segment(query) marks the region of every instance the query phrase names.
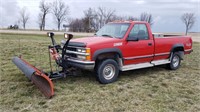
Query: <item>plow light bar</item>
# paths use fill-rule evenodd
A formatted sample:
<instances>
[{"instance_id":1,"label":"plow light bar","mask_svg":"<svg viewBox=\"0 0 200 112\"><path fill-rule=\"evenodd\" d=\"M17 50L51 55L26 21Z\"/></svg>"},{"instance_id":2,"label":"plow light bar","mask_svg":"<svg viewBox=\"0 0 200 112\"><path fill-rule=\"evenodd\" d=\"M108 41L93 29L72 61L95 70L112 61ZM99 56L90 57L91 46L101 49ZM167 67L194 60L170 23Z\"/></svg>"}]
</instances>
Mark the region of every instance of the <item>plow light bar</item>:
<instances>
[{"instance_id":1,"label":"plow light bar","mask_svg":"<svg viewBox=\"0 0 200 112\"><path fill-rule=\"evenodd\" d=\"M48 31L47 36L50 37L54 36L54 33L53 32L49 32Z\"/></svg>"},{"instance_id":2,"label":"plow light bar","mask_svg":"<svg viewBox=\"0 0 200 112\"><path fill-rule=\"evenodd\" d=\"M72 39L73 37L73 35L72 34L64 33L64 38L67 39Z\"/></svg>"}]
</instances>

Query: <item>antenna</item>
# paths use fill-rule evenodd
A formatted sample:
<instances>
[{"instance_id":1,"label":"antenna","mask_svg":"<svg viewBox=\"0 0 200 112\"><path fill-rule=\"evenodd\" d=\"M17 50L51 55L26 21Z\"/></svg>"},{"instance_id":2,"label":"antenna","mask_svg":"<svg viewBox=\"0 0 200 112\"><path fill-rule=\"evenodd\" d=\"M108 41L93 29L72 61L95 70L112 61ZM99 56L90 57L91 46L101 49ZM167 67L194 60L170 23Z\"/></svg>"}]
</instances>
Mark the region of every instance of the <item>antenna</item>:
<instances>
[{"instance_id":1,"label":"antenna","mask_svg":"<svg viewBox=\"0 0 200 112\"><path fill-rule=\"evenodd\" d=\"M20 36L18 40L19 42L19 57L21 58L22 57L21 54L21 45Z\"/></svg>"}]
</instances>

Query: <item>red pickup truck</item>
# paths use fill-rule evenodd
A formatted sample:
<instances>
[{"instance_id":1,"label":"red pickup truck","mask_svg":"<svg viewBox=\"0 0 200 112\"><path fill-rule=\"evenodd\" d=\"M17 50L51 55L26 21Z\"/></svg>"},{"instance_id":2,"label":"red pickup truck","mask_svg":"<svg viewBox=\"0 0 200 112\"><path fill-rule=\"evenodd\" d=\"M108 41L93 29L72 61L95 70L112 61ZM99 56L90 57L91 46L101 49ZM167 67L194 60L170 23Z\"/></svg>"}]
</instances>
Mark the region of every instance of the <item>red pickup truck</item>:
<instances>
[{"instance_id":1,"label":"red pickup truck","mask_svg":"<svg viewBox=\"0 0 200 112\"><path fill-rule=\"evenodd\" d=\"M81 69L92 70L96 72L96 76L100 83L107 84L116 81L119 73L119 71L124 71L137 69L156 66L157 65L167 64L170 69L175 70L179 67L184 55L192 52L192 41L191 37L185 36L162 35L160 34L152 34L149 24L145 22L127 21L118 21L109 23L100 29L93 37L89 37L73 39L73 34L64 34L64 36L67 40L61 42L61 45L56 44L53 32L47 32L48 36L51 38L52 44L48 46L49 50L49 59L51 71L48 73L41 70L32 65L20 57L14 57L12 60L15 65L24 73L26 77L32 81L41 91L47 98L51 98L54 94L54 88L52 80L66 77L68 75L73 75L73 70ZM57 69L53 71L51 63L51 59L55 60Z\"/></svg>"},{"instance_id":2,"label":"red pickup truck","mask_svg":"<svg viewBox=\"0 0 200 112\"><path fill-rule=\"evenodd\" d=\"M180 36L166 35L160 36L152 34L150 26L147 22L133 21L119 21L113 22L107 24L98 31L93 37L89 37L73 39L69 42L68 47L66 52L68 57L67 63L73 67L77 67L82 69L93 70L97 73L97 77L100 82L105 84L110 83L116 81L117 77L118 77L119 71L124 71L137 69L156 66L157 65L161 65L166 64L170 69L175 70L179 67L182 59L185 54L190 54L192 51L192 41L191 37L187 36Z\"/></svg>"}]
</instances>

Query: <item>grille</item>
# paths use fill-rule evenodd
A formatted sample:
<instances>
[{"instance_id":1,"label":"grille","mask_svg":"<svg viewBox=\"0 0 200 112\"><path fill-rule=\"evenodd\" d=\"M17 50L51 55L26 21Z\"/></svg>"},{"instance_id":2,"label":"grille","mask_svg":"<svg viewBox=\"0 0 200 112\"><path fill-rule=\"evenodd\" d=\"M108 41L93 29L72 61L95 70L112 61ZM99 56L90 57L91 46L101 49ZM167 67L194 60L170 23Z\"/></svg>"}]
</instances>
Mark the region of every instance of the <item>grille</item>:
<instances>
[{"instance_id":1,"label":"grille","mask_svg":"<svg viewBox=\"0 0 200 112\"><path fill-rule=\"evenodd\" d=\"M76 51L77 49L78 48L71 47L67 47L67 50L72 51Z\"/></svg>"},{"instance_id":2,"label":"grille","mask_svg":"<svg viewBox=\"0 0 200 112\"><path fill-rule=\"evenodd\" d=\"M77 55L76 54L68 53L67 52L67 56L69 56L71 58L77 58ZM77 51L77 48L73 47L67 47L67 50L72 51Z\"/></svg>"},{"instance_id":3,"label":"grille","mask_svg":"<svg viewBox=\"0 0 200 112\"><path fill-rule=\"evenodd\" d=\"M71 59L71 56L73 58L77 58L77 55L76 54L68 53L67 52L67 57L68 55Z\"/></svg>"}]
</instances>

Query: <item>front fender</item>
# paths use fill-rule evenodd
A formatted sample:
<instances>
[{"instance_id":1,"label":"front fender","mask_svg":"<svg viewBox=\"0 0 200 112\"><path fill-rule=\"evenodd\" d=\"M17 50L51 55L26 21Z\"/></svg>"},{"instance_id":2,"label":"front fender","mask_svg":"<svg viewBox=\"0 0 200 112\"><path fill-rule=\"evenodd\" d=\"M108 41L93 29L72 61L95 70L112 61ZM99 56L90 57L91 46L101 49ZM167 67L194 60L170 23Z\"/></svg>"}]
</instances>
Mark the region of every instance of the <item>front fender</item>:
<instances>
[{"instance_id":1,"label":"front fender","mask_svg":"<svg viewBox=\"0 0 200 112\"><path fill-rule=\"evenodd\" d=\"M122 58L123 57L122 54L121 50L117 48L105 48L107 49L102 49L95 51L93 56L92 59L92 60L96 60L96 59L100 54L107 53L112 53L110 52L114 53L112 52L119 54L119 57Z\"/></svg>"}]
</instances>

